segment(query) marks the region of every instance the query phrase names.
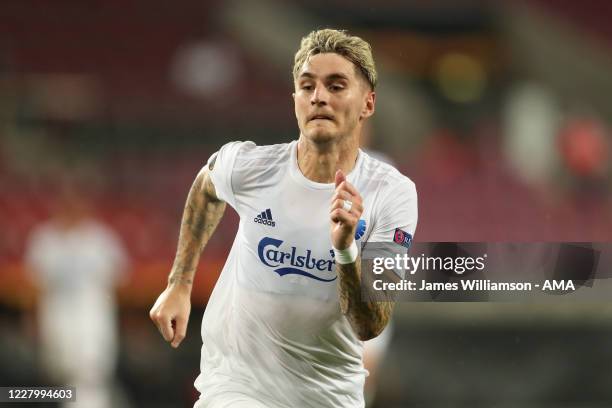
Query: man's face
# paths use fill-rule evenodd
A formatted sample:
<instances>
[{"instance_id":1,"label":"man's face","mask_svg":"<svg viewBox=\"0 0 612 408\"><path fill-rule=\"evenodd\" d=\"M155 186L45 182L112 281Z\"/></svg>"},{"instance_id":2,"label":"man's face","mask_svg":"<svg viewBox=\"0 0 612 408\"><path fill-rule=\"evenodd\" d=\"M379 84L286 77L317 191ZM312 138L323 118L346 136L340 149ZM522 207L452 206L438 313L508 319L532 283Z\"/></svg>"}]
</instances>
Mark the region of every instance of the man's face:
<instances>
[{"instance_id":1,"label":"man's face","mask_svg":"<svg viewBox=\"0 0 612 408\"><path fill-rule=\"evenodd\" d=\"M309 58L299 72L295 82L295 91L294 96L296 117L302 135L317 143L323 143L331 141L345 135L352 135L360 128L362 120L372 115L374 111L375 93L371 91L367 82L357 71L354 64L340 55L333 53L316 54Z\"/></svg>"}]
</instances>

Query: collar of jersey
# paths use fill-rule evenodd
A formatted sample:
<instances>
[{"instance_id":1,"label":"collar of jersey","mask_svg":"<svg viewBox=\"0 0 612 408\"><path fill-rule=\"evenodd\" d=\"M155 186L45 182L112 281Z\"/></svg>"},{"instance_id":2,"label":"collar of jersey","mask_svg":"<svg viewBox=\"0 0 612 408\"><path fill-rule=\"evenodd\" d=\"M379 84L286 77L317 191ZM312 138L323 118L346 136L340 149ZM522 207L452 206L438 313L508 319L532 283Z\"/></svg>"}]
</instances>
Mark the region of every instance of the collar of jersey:
<instances>
[{"instance_id":1,"label":"collar of jersey","mask_svg":"<svg viewBox=\"0 0 612 408\"><path fill-rule=\"evenodd\" d=\"M300 184L313 189L318 189L335 190L335 183L321 183L313 181L304 176L299 167L297 161L297 140L291 141L291 149L290 172L293 178ZM361 165L363 158L363 153L361 149L359 149L357 159L355 165L351 171L347 176L348 181L353 184L358 169Z\"/></svg>"}]
</instances>

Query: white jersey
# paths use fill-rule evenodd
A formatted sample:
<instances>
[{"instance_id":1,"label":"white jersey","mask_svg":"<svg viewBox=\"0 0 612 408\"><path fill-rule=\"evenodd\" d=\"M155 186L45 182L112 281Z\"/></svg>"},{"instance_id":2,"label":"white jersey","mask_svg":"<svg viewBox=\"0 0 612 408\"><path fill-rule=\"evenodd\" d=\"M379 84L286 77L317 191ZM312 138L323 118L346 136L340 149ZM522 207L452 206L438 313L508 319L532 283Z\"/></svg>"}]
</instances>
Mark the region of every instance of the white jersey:
<instances>
[{"instance_id":1,"label":"white jersey","mask_svg":"<svg viewBox=\"0 0 612 408\"><path fill-rule=\"evenodd\" d=\"M210 173L218 197L232 206L240 216L239 228L228 258L203 316L201 372L194 385L203 394L195 407L268 407L315 407L352 408L364 406L363 389L366 372L362 363L363 344L356 336L340 309L337 292L337 278L331 242L329 209L336 185L313 182L302 174L297 164L297 142L258 147L253 142L234 142L226 144L209 161L216 160ZM414 183L393 168L359 151L355 168L346 176L363 197L364 210L356 232L357 242L393 242L398 228L404 237L413 236L417 221L417 199Z\"/></svg>"}]
</instances>

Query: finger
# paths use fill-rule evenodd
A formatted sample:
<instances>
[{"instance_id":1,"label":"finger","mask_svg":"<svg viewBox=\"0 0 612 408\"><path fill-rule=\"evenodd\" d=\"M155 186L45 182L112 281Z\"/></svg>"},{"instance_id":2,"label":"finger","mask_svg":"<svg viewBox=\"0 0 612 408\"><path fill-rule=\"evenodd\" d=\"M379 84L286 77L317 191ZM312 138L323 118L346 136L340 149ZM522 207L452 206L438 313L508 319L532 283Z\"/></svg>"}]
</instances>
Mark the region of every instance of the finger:
<instances>
[{"instance_id":1,"label":"finger","mask_svg":"<svg viewBox=\"0 0 612 408\"><path fill-rule=\"evenodd\" d=\"M161 314L159 312L155 311L155 306L149 313L150 318L153 322L156 327L160 333L162 332L160 323L162 318Z\"/></svg>"},{"instance_id":2,"label":"finger","mask_svg":"<svg viewBox=\"0 0 612 408\"><path fill-rule=\"evenodd\" d=\"M177 348L185 337L186 336L187 324L187 319L181 318L177 318L176 320L175 318L176 325L176 329L174 334L174 338L172 340L172 344L171 342L172 347Z\"/></svg>"},{"instance_id":3,"label":"finger","mask_svg":"<svg viewBox=\"0 0 612 408\"><path fill-rule=\"evenodd\" d=\"M358 217L362 214L363 210L363 206L361 203L357 202L352 202L350 213ZM344 209L344 204L345 200L341 199L337 199L332 202L332 204L330 207L330 213L336 209Z\"/></svg>"},{"instance_id":4,"label":"finger","mask_svg":"<svg viewBox=\"0 0 612 408\"><path fill-rule=\"evenodd\" d=\"M352 195L356 197L359 197L359 200L361 200L361 197L359 193L355 187L350 183L346 180L337 185L336 187L336 191L342 190L347 191Z\"/></svg>"},{"instance_id":5,"label":"finger","mask_svg":"<svg viewBox=\"0 0 612 408\"><path fill-rule=\"evenodd\" d=\"M332 197L332 202L339 199L342 200L351 200L352 202L353 197L348 191L344 190L337 190Z\"/></svg>"},{"instance_id":6,"label":"finger","mask_svg":"<svg viewBox=\"0 0 612 408\"><path fill-rule=\"evenodd\" d=\"M158 320L158 328L160 331L164 339L165 340L169 342L173 339L174 335L174 330L170 319L165 317L163 317Z\"/></svg>"},{"instance_id":7,"label":"finger","mask_svg":"<svg viewBox=\"0 0 612 408\"><path fill-rule=\"evenodd\" d=\"M339 168L335 174L335 186L338 187L346 178L343 172Z\"/></svg>"},{"instance_id":8,"label":"finger","mask_svg":"<svg viewBox=\"0 0 612 408\"><path fill-rule=\"evenodd\" d=\"M358 202L352 202L351 206L350 213L356 216L360 216L362 213L364 208L362 204ZM345 204L346 200L340 199L336 199L338 200L334 200L330 206L330 213L334 210L340 208L340 209L344 209L346 212Z\"/></svg>"},{"instance_id":9,"label":"finger","mask_svg":"<svg viewBox=\"0 0 612 408\"><path fill-rule=\"evenodd\" d=\"M341 208L337 208L331 212L330 217L333 222L336 223L340 222L348 226L352 226L356 225L357 219L354 215Z\"/></svg>"}]
</instances>

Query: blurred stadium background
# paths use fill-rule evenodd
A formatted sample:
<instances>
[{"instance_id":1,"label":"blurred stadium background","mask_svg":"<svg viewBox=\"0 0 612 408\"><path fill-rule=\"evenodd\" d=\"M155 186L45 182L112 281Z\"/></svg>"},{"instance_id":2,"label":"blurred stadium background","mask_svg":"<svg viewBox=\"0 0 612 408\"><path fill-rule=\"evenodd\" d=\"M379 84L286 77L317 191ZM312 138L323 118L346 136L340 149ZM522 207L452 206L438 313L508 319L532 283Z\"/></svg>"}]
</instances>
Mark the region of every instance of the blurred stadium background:
<instances>
[{"instance_id":1,"label":"blurred stadium background","mask_svg":"<svg viewBox=\"0 0 612 408\"><path fill-rule=\"evenodd\" d=\"M127 278L117 290L120 341L114 407L190 407L197 396L192 384L199 371L200 317L235 233L237 215L230 209L204 254L195 286L189 336L178 351L169 349L148 319L148 310L164 286L174 253L181 213L188 188L209 155L229 140L252 140L260 144L290 141L298 136L293 112L291 66L300 38L312 29L326 27L345 28L371 42L379 70L378 109L368 133L370 147L390 156L402 171L416 182L419 194L417 241L612 241L612 186L610 162L612 107L612 3L593 0L528 0L516 2L465 0L351 2L346 0L183 1L176 3L140 1L7 0L0 3L0 385L39 385L51 383L41 366L36 307L42 294L23 259L32 229L49 218L65 184L77 184L100 220L117 232L129 255ZM446 303L398 305L394 336L379 376L381 380L375 407L605 407L612 405L612 343L609 304L537 306Z\"/></svg>"}]
</instances>

